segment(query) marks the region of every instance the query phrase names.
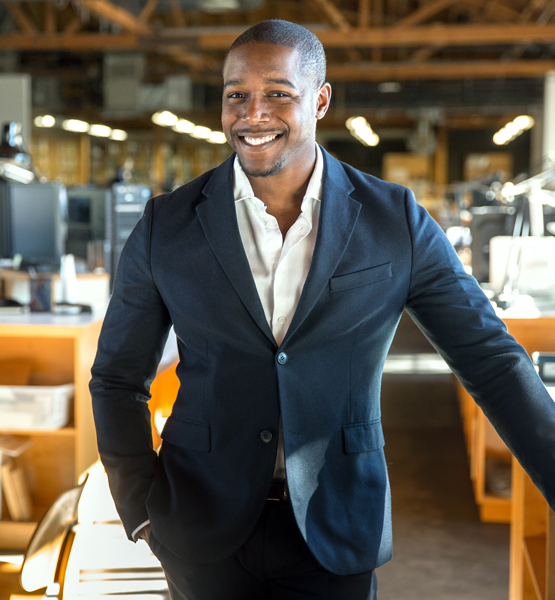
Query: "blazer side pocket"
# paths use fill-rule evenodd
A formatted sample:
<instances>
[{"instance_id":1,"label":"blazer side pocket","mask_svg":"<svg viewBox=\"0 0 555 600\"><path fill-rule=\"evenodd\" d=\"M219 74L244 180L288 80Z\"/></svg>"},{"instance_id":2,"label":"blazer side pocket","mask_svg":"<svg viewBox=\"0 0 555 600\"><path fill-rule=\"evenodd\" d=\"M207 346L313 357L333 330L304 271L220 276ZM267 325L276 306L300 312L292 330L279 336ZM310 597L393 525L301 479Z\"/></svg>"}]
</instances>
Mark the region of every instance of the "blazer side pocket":
<instances>
[{"instance_id":1,"label":"blazer side pocket","mask_svg":"<svg viewBox=\"0 0 555 600\"><path fill-rule=\"evenodd\" d=\"M391 263L383 264L356 272L330 278L329 287L331 293L342 291L363 286L387 279L392 277L392 273Z\"/></svg>"},{"instance_id":2,"label":"blazer side pocket","mask_svg":"<svg viewBox=\"0 0 555 600\"><path fill-rule=\"evenodd\" d=\"M196 450L206 452L210 452L211 448L211 431L208 425L183 420L173 415L171 415L167 420L162 432L161 436L163 440L182 448Z\"/></svg>"},{"instance_id":3,"label":"blazer side pocket","mask_svg":"<svg viewBox=\"0 0 555 600\"><path fill-rule=\"evenodd\" d=\"M380 420L374 421L344 425L343 429L344 453L351 454L371 451L384 447L384 439Z\"/></svg>"}]
</instances>

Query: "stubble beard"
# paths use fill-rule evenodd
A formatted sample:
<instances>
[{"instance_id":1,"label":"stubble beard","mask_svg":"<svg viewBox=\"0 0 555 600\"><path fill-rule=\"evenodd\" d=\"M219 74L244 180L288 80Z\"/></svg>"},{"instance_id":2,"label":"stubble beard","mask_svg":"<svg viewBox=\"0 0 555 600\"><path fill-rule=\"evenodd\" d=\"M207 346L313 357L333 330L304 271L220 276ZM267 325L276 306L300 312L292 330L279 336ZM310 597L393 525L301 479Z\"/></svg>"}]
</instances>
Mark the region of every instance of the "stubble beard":
<instances>
[{"instance_id":1,"label":"stubble beard","mask_svg":"<svg viewBox=\"0 0 555 600\"><path fill-rule=\"evenodd\" d=\"M245 166L241 160L241 158L237 155L240 164L242 168L246 175L255 178L266 178L274 175L278 173L282 170L285 160L285 156L282 155L276 162L273 166L265 170L256 170L250 169Z\"/></svg>"}]
</instances>

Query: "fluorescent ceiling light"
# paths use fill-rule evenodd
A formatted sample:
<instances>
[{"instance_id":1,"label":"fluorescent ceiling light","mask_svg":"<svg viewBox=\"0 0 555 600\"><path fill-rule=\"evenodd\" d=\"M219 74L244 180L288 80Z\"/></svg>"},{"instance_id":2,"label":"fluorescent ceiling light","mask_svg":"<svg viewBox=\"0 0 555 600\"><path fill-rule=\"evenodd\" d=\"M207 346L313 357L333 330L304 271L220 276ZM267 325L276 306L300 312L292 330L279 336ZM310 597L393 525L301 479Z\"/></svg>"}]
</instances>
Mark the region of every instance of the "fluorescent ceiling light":
<instances>
[{"instance_id":1,"label":"fluorescent ceiling light","mask_svg":"<svg viewBox=\"0 0 555 600\"><path fill-rule=\"evenodd\" d=\"M526 130L534 126L535 122L531 116L525 115L520 115L506 125L493 135L493 142L497 145L505 145L520 135Z\"/></svg>"},{"instance_id":2,"label":"fluorescent ceiling light","mask_svg":"<svg viewBox=\"0 0 555 600\"><path fill-rule=\"evenodd\" d=\"M168 111L163 111L161 112L157 112L153 114L151 118L154 123L161 126L167 126L172 127L178 123L178 117L172 113Z\"/></svg>"},{"instance_id":3,"label":"fluorescent ceiling light","mask_svg":"<svg viewBox=\"0 0 555 600\"><path fill-rule=\"evenodd\" d=\"M179 119L176 124L171 128L180 133L191 134L195 127L195 124L185 119Z\"/></svg>"},{"instance_id":4,"label":"fluorescent ceiling light","mask_svg":"<svg viewBox=\"0 0 555 600\"><path fill-rule=\"evenodd\" d=\"M191 133L192 136L199 139L208 139L211 133L211 129L207 127L197 125L193 129Z\"/></svg>"},{"instance_id":5,"label":"fluorescent ceiling light","mask_svg":"<svg viewBox=\"0 0 555 600\"><path fill-rule=\"evenodd\" d=\"M118 141L125 141L128 137L128 135L126 131L119 129L113 129L110 136L110 139Z\"/></svg>"},{"instance_id":6,"label":"fluorescent ceiling light","mask_svg":"<svg viewBox=\"0 0 555 600\"><path fill-rule=\"evenodd\" d=\"M34 122L35 126L39 127L48 128L52 127L54 126L56 121L54 117L50 115L46 115L42 116L39 116L35 117Z\"/></svg>"},{"instance_id":7,"label":"fluorescent ceiling light","mask_svg":"<svg viewBox=\"0 0 555 600\"><path fill-rule=\"evenodd\" d=\"M89 124L83 121L76 119L68 119L63 121L62 126L64 130L75 132L79 132L86 133L89 129Z\"/></svg>"},{"instance_id":8,"label":"fluorescent ceiling light","mask_svg":"<svg viewBox=\"0 0 555 600\"><path fill-rule=\"evenodd\" d=\"M112 130L110 127L104 125L98 124L93 124L88 131L89 135L100 137L110 137Z\"/></svg>"},{"instance_id":9,"label":"fluorescent ceiling light","mask_svg":"<svg viewBox=\"0 0 555 600\"><path fill-rule=\"evenodd\" d=\"M379 142L379 137L372 129L370 125L364 117L358 116L356 117L350 117L345 124L355 138L366 146L376 146Z\"/></svg>"},{"instance_id":10,"label":"fluorescent ceiling light","mask_svg":"<svg viewBox=\"0 0 555 600\"><path fill-rule=\"evenodd\" d=\"M218 144L223 144L227 142L226 138L224 133L219 131L212 131L209 136L207 140L211 143Z\"/></svg>"},{"instance_id":11,"label":"fluorescent ceiling light","mask_svg":"<svg viewBox=\"0 0 555 600\"><path fill-rule=\"evenodd\" d=\"M26 169L11 163L4 163L0 165L0 167L4 176L15 181L22 183L29 183L35 179L34 173Z\"/></svg>"}]
</instances>

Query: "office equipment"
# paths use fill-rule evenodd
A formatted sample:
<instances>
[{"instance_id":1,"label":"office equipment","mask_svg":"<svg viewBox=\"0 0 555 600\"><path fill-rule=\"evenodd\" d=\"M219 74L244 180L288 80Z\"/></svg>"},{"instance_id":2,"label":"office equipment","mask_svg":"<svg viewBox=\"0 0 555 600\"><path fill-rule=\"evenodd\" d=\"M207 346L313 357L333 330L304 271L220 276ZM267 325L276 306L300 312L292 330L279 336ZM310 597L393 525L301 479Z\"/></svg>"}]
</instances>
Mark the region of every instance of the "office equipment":
<instances>
[{"instance_id":1,"label":"office equipment","mask_svg":"<svg viewBox=\"0 0 555 600\"><path fill-rule=\"evenodd\" d=\"M490 239L496 236L504 236L511 235L515 225L516 209L511 206L484 206L480 207L471 207L472 220L470 224L470 228L472 239L471 245L472 255L472 272L474 276L480 283L489 281L490 255Z\"/></svg>"},{"instance_id":2,"label":"office equipment","mask_svg":"<svg viewBox=\"0 0 555 600\"><path fill-rule=\"evenodd\" d=\"M43 269L58 270L60 258L64 249L66 233L65 223L66 217L67 200L65 186L55 182L25 184L0 180L0 255L9 258L17 254L22 256L24 266L31 265Z\"/></svg>"},{"instance_id":3,"label":"office equipment","mask_svg":"<svg viewBox=\"0 0 555 600\"><path fill-rule=\"evenodd\" d=\"M106 237L106 212L111 203L111 190L87 186L69 187L67 191L68 199L68 231L65 252L79 258L89 260L88 251L89 243L95 241L104 244ZM102 265L107 260L103 256Z\"/></svg>"},{"instance_id":4,"label":"office equipment","mask_svg":"<svg viewBox=\"0 0 555 600\"><path fill-rule=\"evenodd\" d=\"M131 232L140 219L150 195L150 190L145 186L122 183L115 183L112 187L112 195L110 209L107 213L106 228L106 236L110 258L109 270L113 281L117 268L122 249Z\"/></svg>"}]
</instances>

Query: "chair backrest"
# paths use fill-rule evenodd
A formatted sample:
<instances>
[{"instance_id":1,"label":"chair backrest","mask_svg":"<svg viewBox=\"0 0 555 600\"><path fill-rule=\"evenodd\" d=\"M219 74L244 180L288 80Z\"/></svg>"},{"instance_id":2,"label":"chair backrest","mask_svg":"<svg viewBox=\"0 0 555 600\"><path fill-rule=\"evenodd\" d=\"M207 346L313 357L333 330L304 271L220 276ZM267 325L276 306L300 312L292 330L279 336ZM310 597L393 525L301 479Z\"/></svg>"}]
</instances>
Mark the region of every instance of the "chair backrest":
<instances>
[{"instance_id":1,"label":"chair backrest","mask_svg":"<svg viewBox=\"0 0 555 600\"><path fill-rule=\"evenodd\" d=\"M77 522L77 510L79 502L86 480L80 485L61 494L54 502L38 525L30 541L26 551L20 577L21 586L28 592L44 588L56 582L59 569L59 565L69 533Z\"/></svg>"}]
</instances>

